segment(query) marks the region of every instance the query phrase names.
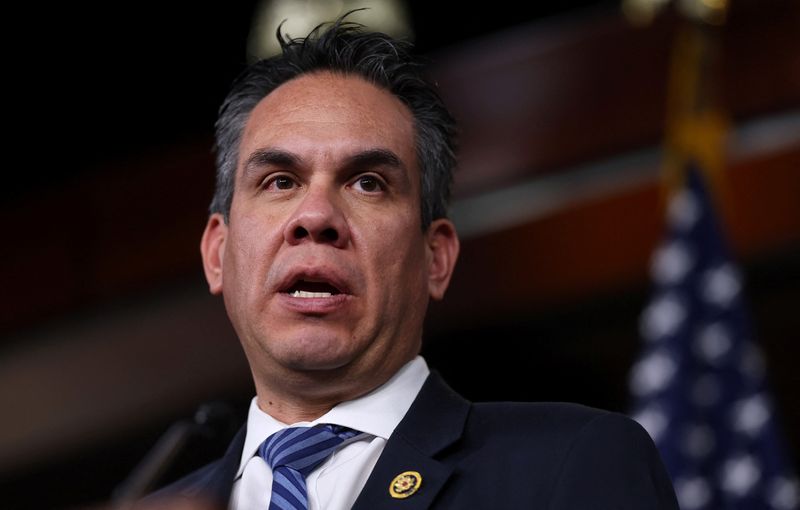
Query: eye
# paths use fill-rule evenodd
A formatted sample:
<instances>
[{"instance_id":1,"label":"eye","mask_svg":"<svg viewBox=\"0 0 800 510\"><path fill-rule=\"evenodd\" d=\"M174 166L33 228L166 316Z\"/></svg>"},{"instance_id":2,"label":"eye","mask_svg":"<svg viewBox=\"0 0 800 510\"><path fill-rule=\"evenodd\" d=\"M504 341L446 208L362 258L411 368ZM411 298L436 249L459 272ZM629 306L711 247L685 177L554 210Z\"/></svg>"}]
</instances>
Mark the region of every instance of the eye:
<instances>
[{"instance_id":1,"label":"eye","mask_svg":"<svg viewBox=\"0 0 800 510\"><path fill-rule=\"evenodd\" d=\"M354 183L355 187L361 191L369 193L373 193L381 191L385 188L382 183L378 177L374 175L367 174L358 177Z\"/></svg>"},{"instance_id":2,"label":"eye","mask_svg":"<svg viewBox=\"0 0 800 510\"><path fill-rule=\"evenodd\" d=\"M296 182L289 176L285 175L279 175L266 179L263 186L267 189L280 190L291 190L296 186Z\"/></svg>"}]
</instances>

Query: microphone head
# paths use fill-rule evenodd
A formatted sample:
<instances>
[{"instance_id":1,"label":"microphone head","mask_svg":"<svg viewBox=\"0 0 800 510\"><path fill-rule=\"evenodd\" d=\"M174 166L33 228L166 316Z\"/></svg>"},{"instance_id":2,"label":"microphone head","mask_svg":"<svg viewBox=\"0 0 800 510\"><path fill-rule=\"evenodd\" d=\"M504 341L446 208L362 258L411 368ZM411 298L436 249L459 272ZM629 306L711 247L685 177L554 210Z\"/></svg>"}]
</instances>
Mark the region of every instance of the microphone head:
<instances>
[{"instance_id":1,"label":"microphone head","mask_svg":"<svg viewBox=\"0 0 800 510\"><path fill-rule=\"evenodd\" d=\"M219 437L230 437L238 429L239 423L238 417L233 407L227 403L216 401L213 401L204 403L198 407L194 415L193 420L195 427L195 432L207 439L215 439Z\"/></svg>"}]
</instances>

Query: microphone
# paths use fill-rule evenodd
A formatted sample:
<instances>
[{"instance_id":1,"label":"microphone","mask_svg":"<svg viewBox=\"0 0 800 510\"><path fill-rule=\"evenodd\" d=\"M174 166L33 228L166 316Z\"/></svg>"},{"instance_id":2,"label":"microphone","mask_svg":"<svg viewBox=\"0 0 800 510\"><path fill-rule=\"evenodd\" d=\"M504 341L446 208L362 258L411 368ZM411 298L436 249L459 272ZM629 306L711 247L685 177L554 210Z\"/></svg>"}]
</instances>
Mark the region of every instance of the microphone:
<instances>
[{"instance_id":1,"label":"microphone","mask_svg":"<svg viewBox=\"0 0 800 510\"><path fill-rule=\"evenodd\" d=\"M155 445L134 468L125 480L114 489L112 496L114 508L120 510L129 508L137 501L152 491L170 467L174 465L175 461L185 449L190 440L198 437L205 440L212 440L232 429L234 413L231 407L226 404L218 402L211 402L200 405L191 420L183 419L173 423L159 439Z\"/></svg>"}]
</instances>

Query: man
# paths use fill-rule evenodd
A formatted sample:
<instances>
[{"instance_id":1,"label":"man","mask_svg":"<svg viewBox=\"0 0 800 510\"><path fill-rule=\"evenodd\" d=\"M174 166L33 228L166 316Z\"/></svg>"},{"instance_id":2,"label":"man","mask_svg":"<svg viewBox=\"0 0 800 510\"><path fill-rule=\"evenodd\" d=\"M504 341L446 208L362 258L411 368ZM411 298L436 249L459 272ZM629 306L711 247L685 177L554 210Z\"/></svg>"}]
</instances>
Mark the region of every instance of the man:
<instances>
[{"instance_id":1,"label":"man","mask_svg":"<svg viewBox=\"0 0 800 510\"><path fill-rule=\"evenodd\" d=\"M283 55L254 64L237 80L223 105L217 125L218 164L217 189L200 248L211 293L220 294L248 359L256 389L246 424L223 458L167 488L167 494L204 495L232 508L314 508L318 509L441 508L652 509L677 508L672 488L649 437L638 425L620 415L567 404L471 404L456 394L418 356L427 301L444 297L460 248L454 225L445 217L454 158L454 123L432 86L425 81L408 45L380 34L366 32L340 19L328 28L315 30L307 39L282 40Z\"/></svg>"}]
</instances>

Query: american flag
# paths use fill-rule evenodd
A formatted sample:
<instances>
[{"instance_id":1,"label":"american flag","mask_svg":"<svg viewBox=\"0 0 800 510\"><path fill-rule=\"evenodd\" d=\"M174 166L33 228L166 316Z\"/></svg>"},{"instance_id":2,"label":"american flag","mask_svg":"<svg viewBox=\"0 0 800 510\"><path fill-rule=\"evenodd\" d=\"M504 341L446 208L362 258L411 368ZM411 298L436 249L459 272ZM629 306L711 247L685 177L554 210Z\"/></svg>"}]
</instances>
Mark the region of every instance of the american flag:
<instances>
[{"instance_id":1,"label":"american flag","mask_svg":"<svg viewBox=\"0 0 800 510\"><path fill-rule=\"evenodd\" d=\"M651 273L654 282L653 294L641 317L640 327L644 342L643 352L631 370L630 385L634 403L632 415L649 433L657 445L673 481L682 510L714 509L737 510L774 509L787 510L800 508L800 490L779 431L779 415L765 385L765 363L753 337L743 300L741 275L730 256L701 173L695 169L688 171L684 187L672 196L667 206L667 236L652 258Z\"/></svg>"}]
</instances>

